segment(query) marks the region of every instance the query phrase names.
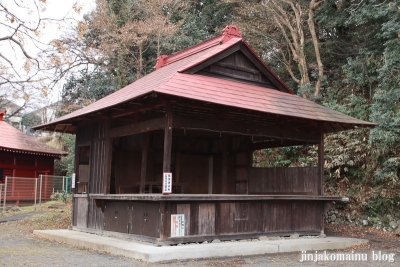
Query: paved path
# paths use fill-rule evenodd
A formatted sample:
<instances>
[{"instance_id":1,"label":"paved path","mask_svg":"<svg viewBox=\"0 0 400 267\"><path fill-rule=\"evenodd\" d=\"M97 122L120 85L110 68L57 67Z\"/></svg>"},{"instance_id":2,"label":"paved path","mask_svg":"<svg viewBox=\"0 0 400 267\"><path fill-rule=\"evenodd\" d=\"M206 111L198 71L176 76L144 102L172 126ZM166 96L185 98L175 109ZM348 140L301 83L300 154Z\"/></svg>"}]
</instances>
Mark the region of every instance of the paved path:
<instances>
[{"instance_id":1,"label":"paved path","mask_svg":"<svg viewBox=\"0 0 400 267\"><path fill-rule=\"evenodd\" d=\"M32 216L36 214L41 214L46 212L44 211L38 211L36 212L32 212L20 214L17 214L12 216L1 218L0 219L0 223L6 222L13 221L21 220L27 217Z\"/></svg>"},{"instance_id":2,"label":"paved path","mask_svg":"<svg viewBox=\"0 0 400 267\"><path fill-rule=\"evenodd\" d=\"M396 266L400 266L400 253L399 246L383 248L384 247L374 247L357 249L355 252L360 253L369 253L368 261L364 262L354 262L350 261L344 262L300 262L301 257L301 253L281 253L242 257L218 258L198 260L178 261L173 261L158 263L146 263L141 261L85 249L73 246L36 238L20 229L16 223L11 222L0 224L0 267L25 267L29 266L46 267L53 267L57 266L68 267L73 267L82 266L89 267L93 266L100 267L154 267L158 266L165 267L242 267L275 266L290 267L288 266L303 267L314 266L335 267L340 266L357 267ZM380 261L372 261L371 252L380 250L384 253L399 253L395 257L395 262L391 263ZM346 250L346 252L351 252L351 250Z\"/></svg>"}]
</instances>

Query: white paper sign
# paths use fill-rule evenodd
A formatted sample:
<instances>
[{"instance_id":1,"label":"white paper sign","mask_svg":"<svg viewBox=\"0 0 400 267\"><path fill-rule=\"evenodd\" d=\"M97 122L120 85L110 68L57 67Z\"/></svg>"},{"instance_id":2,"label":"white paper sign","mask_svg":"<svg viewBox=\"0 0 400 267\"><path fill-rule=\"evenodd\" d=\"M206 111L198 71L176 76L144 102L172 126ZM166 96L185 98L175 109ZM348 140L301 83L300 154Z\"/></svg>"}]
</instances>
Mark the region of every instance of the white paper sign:
<instances>
[{"instance_id":1,"label":"white paper sign","mask_svg":"<svg viewBox=\"0 0 400 267\"><path fill-rule=\"evenodd\" d=\"M162 193L165 194L171 194L172 192L172 173L168 173L166 172L164 173L163 174L163 186Z\"/></svg>"},{"instance_id":2,"label":"white paper sign","mask_svg":"<svg viewBox=\"0 0 400 267\"><path fill-rule=\"evenodd\" d=\"M71 180L72 185L71 183L72 188L75 188L75 181L76 175L74 172L72 175L72 180L71 178L72 182Z\"/></svg>"},{"instance_id":3,"label":"white paper sign","mask_svg":"<svg viewBox=\"0 0 400 267\"><path fill-rule=\"evenodd\" d=\"M185 234L185 221L184 214L172 214L171 217L171 237L177 237L184 236Z\"/></svg>"}]
</instances>

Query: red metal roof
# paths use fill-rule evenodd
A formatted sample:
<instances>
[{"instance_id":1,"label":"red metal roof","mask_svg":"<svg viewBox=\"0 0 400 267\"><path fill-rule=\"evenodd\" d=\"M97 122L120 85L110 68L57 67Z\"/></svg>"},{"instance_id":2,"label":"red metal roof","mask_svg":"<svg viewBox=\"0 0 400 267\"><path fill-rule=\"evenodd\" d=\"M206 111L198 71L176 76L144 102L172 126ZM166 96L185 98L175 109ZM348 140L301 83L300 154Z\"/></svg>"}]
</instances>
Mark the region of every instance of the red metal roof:
<instances>
[{"instance_id":1,"label":"red metal roof","mask_svg":"<svg viewBox=\"0 0 400 267\"><path fill-rule=\"evenodd\" d=\"M375 126L376 124L360 120L322 106L291 93L281 92L277 90L244 83L194 74L181 73L215 56L236 44L242 42L258 59L262 64L282 85L286 86L258 57L238 33L231 29L221 35L170 56L163 56L156 65L157 70L145 76L131 84L102 99L88 106L57 119L47 124L35 127L39 129L98 111L123 103L152 92L156 92L223 105L274 114L327 122L333 122L363 126Z\"/></svg>"},{"instance_id":2,"label":"red metal roof","mask_svg":"<svg viewBox=\"0 0 400 267\"><path fill-rule=\"evenodd\" d=\"M57 156L67 155L68 153L48 146L38 141L34 138L26 135L4 121L3 118L5 114L5 111L0 111L0 151L9 151L23 153L33 154L37 154L51 156Z\"/></svg>"},{"instance_id":3,"label":"red metal roof","mask_svg":"<svg viewBox=\"0 0 400 267\"><path fill-rule=\"evenodd\" d=\"M299 96L275 90L248 84L205 76L179 73L176 73L167 81L155 89L156 92L209 102L233 107L237 107L246 109L275 114L321 121L355 124L375 125L374 123L366 122L322 106Z\"/></svg>"}]
</instances>

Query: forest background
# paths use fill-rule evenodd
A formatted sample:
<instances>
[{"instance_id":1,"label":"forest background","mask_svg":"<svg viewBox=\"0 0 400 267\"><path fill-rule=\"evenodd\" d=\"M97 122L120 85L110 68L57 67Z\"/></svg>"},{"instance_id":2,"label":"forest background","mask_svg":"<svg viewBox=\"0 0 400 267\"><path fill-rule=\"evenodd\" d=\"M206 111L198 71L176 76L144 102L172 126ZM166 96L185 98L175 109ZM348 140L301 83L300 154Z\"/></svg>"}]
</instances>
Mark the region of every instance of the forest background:
<instances>
[{"instance_id":1,"label":"forest background","mask_svg":"<svg viewBox=\"0 0 400 267\"><path fill-rule=\"evenodd\" d=\"M127 85L153 71L158 56L176 52L220 34L227 24L238 25L245 39L267 65L297 94L323 105L360 119L376 122L380 125L373 129L359 129L325 135L325 194L350 196L350 204L336 203L336 207L345 221L393 231L398 227L400 216L400 103L400 0L389 1L375 0L252 0L245 1L225 0L97 0L95 9L59 38L51 41L50 46L42 51L40 58L46 62L45 67L41 69L36 59L27 58L26 68L36 68L36 73L44 72L53 78L47 80L43 78L16 82L4 68L0 68L0 86L11 88L8 94L22 91L29 87L42 91L51 90L58 81L63 82L61 102L58 112L60 116L87 105ZM316 160L316 148L311 146L262 150L254 153L256 166L305 166L314 164ZM74 136L64 135L59 138L71 154L59 162L58 169L61 174L72 173ZM37 121L32 116L24 118L27 124Z\"/></svg>"}]
</instances>

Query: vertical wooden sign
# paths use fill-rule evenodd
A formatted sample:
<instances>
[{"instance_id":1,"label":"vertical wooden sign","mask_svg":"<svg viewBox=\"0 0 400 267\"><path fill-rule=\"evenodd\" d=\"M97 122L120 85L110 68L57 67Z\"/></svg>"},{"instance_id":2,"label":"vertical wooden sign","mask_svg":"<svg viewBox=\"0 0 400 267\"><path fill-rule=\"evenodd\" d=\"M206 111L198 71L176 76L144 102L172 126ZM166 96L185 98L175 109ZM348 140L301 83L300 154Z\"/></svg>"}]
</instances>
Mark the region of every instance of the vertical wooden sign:
<instances>
[{"instance_id":1,"label":"vertical wooden sign","mask_svg":"<svg viewBox=\"0 0 400 267\"><path fill-rule=\"evenodd\" d=\"M163 179L162 194L171 194L172 192L172 173L168 172L164 172L163 175Z\"/></svg>"}]
</instances>

